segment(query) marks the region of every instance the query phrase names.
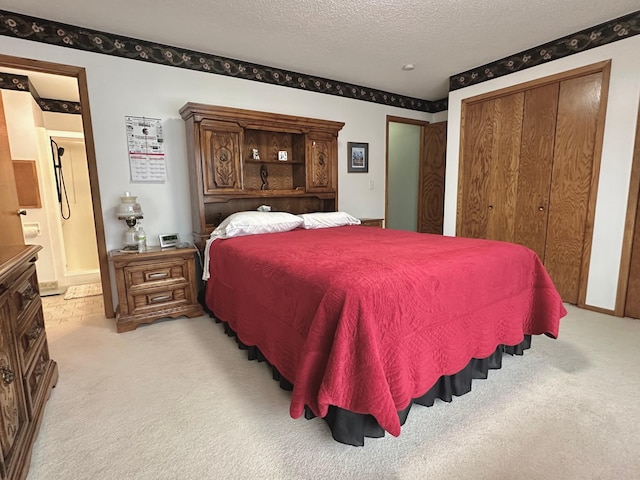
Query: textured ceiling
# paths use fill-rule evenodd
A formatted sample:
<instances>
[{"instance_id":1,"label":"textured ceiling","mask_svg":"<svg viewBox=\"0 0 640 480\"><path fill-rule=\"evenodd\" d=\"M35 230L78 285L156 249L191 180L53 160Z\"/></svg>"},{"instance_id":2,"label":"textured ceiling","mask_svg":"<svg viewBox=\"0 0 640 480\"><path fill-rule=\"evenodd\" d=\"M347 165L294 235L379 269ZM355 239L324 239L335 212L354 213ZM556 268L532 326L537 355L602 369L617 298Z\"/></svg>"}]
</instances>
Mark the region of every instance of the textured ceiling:
<instances>
[{"instance_id":1,"label":"textured ceiling","mask_svg":"<svg viewBox=\"0 0 640 480\"><path fill-rule=\"evenodd\" d=\"M447 96L449 76L636 11L640 8L640 0L536 0L314 0L179 0L57 0L53 2L38 0L0 0L1 9L102 31L308 74L428 100L437 100ZM404 71L400 68L407 63L415 64L415 71Z\"/></svg>"}]
</instances>

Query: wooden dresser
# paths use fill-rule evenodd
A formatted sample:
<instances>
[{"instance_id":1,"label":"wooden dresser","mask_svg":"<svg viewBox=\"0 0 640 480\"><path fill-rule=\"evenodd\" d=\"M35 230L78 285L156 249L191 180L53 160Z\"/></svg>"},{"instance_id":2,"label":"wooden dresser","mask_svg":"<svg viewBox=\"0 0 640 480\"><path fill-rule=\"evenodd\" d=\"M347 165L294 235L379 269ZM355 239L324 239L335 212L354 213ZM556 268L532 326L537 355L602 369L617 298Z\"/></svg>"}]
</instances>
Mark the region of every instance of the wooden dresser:
<instances>
[{"instance_id":1,"label":"wooden dresser","mask_svg":"<svg viewBox=\"0 0 640 480\"><path fill-rule=\"evenodd\" d=\"M45 403L58 379L57 364L50 359L35 265L37 253L43 247L31 245L1 246L0 251L0 442L2 453L0 460L0 479L25 479L30 464L32 448L37 436L44 412Z\"/></svg>"},{"instance_id":2,"label":"wooden dresser","mask_svg":"<svg viewBox=\"0 0 640 480\"><path fill-rule=\"evenodd\" d=\"M166 249L152 247L141 253L124 253L117 251L110 252L109 256L114 265L119 304L116 313L116 324L118 333L134 330L141 324L146 324L162 318L174 318L179 316L196 317L204 313L197 301L194 256L196 248Z\"/></svg>"}]
</instances>

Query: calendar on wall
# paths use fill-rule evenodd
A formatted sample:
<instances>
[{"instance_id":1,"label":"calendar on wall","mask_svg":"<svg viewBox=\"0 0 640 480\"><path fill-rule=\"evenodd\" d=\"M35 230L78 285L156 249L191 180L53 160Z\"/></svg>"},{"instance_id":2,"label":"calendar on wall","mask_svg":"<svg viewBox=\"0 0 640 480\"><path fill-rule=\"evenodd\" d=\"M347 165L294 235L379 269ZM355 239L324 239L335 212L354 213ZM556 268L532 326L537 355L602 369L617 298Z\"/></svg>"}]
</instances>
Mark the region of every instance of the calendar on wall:
<instances>
[{"instance_id":1,"label":"calendar on wall","mask_svg":"<svg viewBox=\"0 0 640 480\"><path fill-rule=\"evenodd\" d=\"M166 183L167 177L164 144L161 120L154 118L127 116L125 118L127 133L127 138L131 180L132 183Z\"/></svg>"}]
</instances>

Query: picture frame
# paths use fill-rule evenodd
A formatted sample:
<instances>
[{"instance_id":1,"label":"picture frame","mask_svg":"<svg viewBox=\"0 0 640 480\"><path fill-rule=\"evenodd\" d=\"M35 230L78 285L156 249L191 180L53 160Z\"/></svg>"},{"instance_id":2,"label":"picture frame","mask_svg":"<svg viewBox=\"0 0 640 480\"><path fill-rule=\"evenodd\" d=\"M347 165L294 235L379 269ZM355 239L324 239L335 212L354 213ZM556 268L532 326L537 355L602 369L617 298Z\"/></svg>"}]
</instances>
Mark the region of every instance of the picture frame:
<instances>
[{"instance_id":1,"label":"picture frame","mask_svg":"<svg viewBox=\"0 0 640 480\"><path fill-rule=\"evenodd\" d=\"M348 173L368 173L368 143L348 142Z\"/></svg>"}]
</instances>

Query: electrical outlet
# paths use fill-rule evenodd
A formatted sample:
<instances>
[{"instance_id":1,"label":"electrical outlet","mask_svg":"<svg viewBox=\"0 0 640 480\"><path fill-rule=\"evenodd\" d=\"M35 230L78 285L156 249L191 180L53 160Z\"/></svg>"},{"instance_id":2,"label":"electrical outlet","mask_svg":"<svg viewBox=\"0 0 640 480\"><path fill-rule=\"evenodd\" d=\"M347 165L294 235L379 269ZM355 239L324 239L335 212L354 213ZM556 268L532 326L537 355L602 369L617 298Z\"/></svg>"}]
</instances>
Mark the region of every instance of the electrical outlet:
<instances>
[{"instance_id":1,"label":"electrical outlet","mask_svg":"<svg viewBox=\"0 0 640 480\"><path fill-rule=\"evenodd\" d=\"M369 180L369 190L374 190L374 180Z\"/></svg>"}]
</instances>

